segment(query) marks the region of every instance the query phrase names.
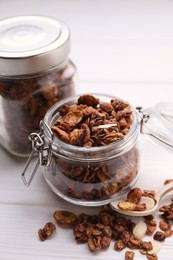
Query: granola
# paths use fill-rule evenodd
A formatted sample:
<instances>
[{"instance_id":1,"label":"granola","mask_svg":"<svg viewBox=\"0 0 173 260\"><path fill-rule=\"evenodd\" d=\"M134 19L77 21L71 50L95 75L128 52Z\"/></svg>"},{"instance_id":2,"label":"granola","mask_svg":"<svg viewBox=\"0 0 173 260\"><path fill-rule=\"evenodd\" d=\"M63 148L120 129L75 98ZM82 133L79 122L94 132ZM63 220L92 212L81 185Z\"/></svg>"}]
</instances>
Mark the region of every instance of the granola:
<instances>
[{"instance_id":1,"label":"granola","mask_svg":"<svg viewBox=\"0 0 173 260\"><path fill-rule=\"evenodd\" d=\"M77 216L71 212L67 211L55 211L53 215L55 220L60 224L70 225L74 225L75 224L77 220Z\"/></svg>"},{"instance_id":2,"label":"granola","mask_svg":"<svg viewBox=\"0 0 173 260\"><path fill-rule=\"evenodd\" d=\"M130 106L127 102L121 101L117 99L111 100L110 103L100 103L100 99L88 94L79 97L77 105L69 106L65 105L64 107L62 106L59 111L62 117L56 121L52 127L52 131L53 131L56 137L63 141L73 145L80 146L100 146L107 145L120 139L124 137L128 132L131 126L132 122L131 116L132 114L132 110ZM68 138L64 138L63 134L60 134L60 131L63 131L64 135L68 135Z\"/></svg>"},{"instance_id":3,"label":"granola","mask_svg":"<svg viewBox=\"0 0 173 260\"><path fill-rule=\"evenodd\" d=\"M56 226L51 222L47 222L49 223L46 223L44 227L42 228L44 229L39 229L38 231L38 235L41 241L45 241L47 239L51 236L52 236L56 229Z\"/></svg>"},{"instance_id":4,"label":"granola","mask_svg":"<svg viewBox=\"0 0 173 260\"><path fill-rule=\"evenodd\" d=\"M136 254L132 251L126 251L125 254L125 260L133 260L135 255Z\"/></svg>"},{"instance_id":5,"label":"granola","mask_svg":"<svg viewBox=\"0 0 173 260\"><path fill-rule=\"evenodd\" d=\"M124 256L126 260L133 260L135 255L135 250L137 250L149 260L157 260L158 258L157 254L161 248L161 242L167 238L173 235L172 226L173 219L167 219L164 214L172 209L172 198L171 200L171 204L162 206L159 212L162 212L161 219L159 223L156 222L155 217L151 215L143 217L143 221L134 222L132 217L129 219L116 213L109 205L105 205L101 207L97 215L91 215L84 213L80 213L77 217L77 215L71 212L63 211L56 211L53 215L56 220L58 224L66 223L67 224L72 223L72 225L67 225L72 228L74 237L77 243L83 243L87 244L90 251L94 253L98 251L110 248L111 240L114 241L114 250L118 252L123 252L124 249L126 249ZM151 238L150 241L143 240L148 234ZM42 231L40 231L40 239L44 238L44 233L42 236ZM134 195L137 190L131 191L130 198L134 191ZM160 228L161 231L157 230L156 232L156 228ZM154 231L156 233L153 235Z\"/></svg>"}]
</instances>

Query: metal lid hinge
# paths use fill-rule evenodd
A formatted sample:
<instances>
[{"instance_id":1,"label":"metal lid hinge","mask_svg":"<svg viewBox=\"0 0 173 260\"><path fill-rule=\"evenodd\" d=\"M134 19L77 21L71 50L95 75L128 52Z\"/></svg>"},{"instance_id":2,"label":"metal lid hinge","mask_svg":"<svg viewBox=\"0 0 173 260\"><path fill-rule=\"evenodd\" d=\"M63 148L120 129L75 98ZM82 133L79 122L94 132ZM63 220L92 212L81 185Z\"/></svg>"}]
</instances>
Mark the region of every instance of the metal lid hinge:
<instances>
[{"instance_id":1,"label":"metal lid hinge","mask_svg":"<svg viewBox=\"0 0 173 260\"><path fill-rule=\"evenodd\" d=\"M38 133L35 132L30 134L28 138L32 143L32 151L26 163L23 171L21 176L23 181L26 186L29 186L32 181L39 166L40 165L44 166L48 166L50 164L52 156L52 150L51 146L53 139L53 134L51 130L47 124L45 122L41 121L40 124L40 132ZM28 180L26 179L26 175L29 170L29 166L31 166L31 163L32 161L35 157L35 155L38 155L38 159L34 167L31 171L32 172ZM46 127L46 130L49 131L49 136L51 136L51 141L49 144L45 142L45 140L43 130L44 127Z\"/></svg>"}]
</instances>

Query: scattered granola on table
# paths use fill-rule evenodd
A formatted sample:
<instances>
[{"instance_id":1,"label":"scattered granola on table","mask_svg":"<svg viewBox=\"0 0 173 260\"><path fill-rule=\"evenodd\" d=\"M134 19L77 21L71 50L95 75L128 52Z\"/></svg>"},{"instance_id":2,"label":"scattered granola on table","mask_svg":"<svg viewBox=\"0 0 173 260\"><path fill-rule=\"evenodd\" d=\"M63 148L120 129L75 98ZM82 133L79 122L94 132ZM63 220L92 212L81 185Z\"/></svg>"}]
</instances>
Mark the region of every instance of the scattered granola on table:
<instances>
[{"instance_id":1,"label":"scattered granola on table","mask_svg":"<svg viewBox=\"0 0 173 260\"><path fill-rule=\"evenodd\" d=\"M159 216L161 219L158 223L153 215L141 217L138 223L137 220L133 221L133 217L129 218L115 212L109 205L101 206L99 210L98 214L92 215L81 213L77 215L72 212L63 210L58 210L54 212L53 217L59 225L68 227L73 230L73 235L77 243L86 243L90 251L94 253L99 251L108 249L111 245L112 240L114 243L113 247L115 251L124 253L124 260L134 260L137 251L145 257L145 259L152 260L157 260L158 256L157 254L161 248L161 244L164 240L173 235L172 224L173 226L173 219L172 215L173 209L173 196L171 199L171 204L161 206ZM43 229L38 230L39 237L42 241L46 240L55 230L55 225L49 221ZM130 197L138 193L139 190L135 188L130 191L129 195ZM140 226L142 230L145 223L146 224L145 233L141 235ZM150 241L143 240L148 236L150 237ZM134 231L138 225L138 230ZM156 193L153 190L152 193Z\"/></svg>"},{"instance_id":2,"label":"scattered granola on table","mask_svg":"<svg viewBox=\"0 0 173 260\"><path fill-rule=\"evenodd\" d=\"M114 249L117 251L121 251L125 249L135 250L139 250L140 253L147 256L151 257L155 254L150 250L154 250L151 241L144 241L134 236L133 231L137 224L130 219L127 219L126 217L119 215L108 205L106 206L102 206L99 211L97 215L79 214L75 220L75 224L73 226L73 234L75 239L77 243L86 243L90 251L94 252L110 248L111 240L114 241ZM56 211L56 214L61 216L61 220L60 224L66 221L66 211L61 211ZM135 252L131 251L125 251L125 259L134 259ZM75 214L68 212L69 217ZM63 222L63 215L65 220Z\"/></svg>"}]
</instances>

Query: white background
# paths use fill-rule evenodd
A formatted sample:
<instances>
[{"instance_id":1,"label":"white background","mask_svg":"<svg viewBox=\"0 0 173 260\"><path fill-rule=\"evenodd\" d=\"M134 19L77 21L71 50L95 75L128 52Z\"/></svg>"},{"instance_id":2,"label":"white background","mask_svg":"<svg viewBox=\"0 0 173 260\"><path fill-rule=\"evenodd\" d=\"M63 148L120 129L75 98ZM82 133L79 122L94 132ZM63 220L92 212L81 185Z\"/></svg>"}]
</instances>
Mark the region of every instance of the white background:
<instances>
[{"instance_id":1,"label":"white background","mask_svg":"<svg viewBox=\"0 0 173 260\"><path fill-rule=\"evenodd\" d=\"M32 0L28 1L20 0L0 0L0 19L21 15L43 15L62 20L70 26L72 47L70 57L77 66L79 79L78 92L93 92L109 93L127 100L134 106L142 104L144 107L153 106L160 101L173 101L173 2L169 0L156 1L150 0L128 0L124 1L110 0L89 0L85 1L79 0ZM76 245L71 230L58 228L55 236L48 241L40 242L37 236L37 231L48 221L53 221L52 215L55 210L62 209L71 210L76 213L85 212L92 213L98 210L94 208L85 208L71 205L58 198L48 187L43 178L41 166L31 186L27 189L23 184L20 176L25 160L10 155L0 147L0 260L29 260L80 259L84 260L95 259L124 259L124 252L118 253L113 249L113 243L108 250L94 255L90 253L86 245ZM142 160L140 176L136 186L147 189L159 189L166 178L173 178L173 153L153 144L145 137L141 136L139 140ZM173 238L169 238L162 244L162 248L158 255L160 259L173 259ZM135 259L147 259L136 251ZM169 202L169 195L163 202Z\"/></svg>"}]
</instances>

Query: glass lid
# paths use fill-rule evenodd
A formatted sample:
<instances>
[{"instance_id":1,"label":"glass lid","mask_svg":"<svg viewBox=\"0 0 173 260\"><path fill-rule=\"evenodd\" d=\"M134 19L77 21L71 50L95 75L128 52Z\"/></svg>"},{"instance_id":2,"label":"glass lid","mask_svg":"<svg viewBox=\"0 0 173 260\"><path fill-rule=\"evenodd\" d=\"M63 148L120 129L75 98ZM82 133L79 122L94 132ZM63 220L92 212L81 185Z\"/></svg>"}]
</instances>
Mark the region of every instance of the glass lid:
<instances>
[{"instance_id":1,"label":"glass lid","mask_svg":"<svg viewBox=\"0 0 173 260\"><path fill-rule=\"evenodd\" d=\"M141 119L141 132L154 140L165 146L166 148L171 149L172 152L173 150L173 102L162 102L164 103L159 103L155 105L157 106L146 108L148 109L144 109L144 112L141 107L136 108L137 112Z\"/></svg>"}]
</instances>

